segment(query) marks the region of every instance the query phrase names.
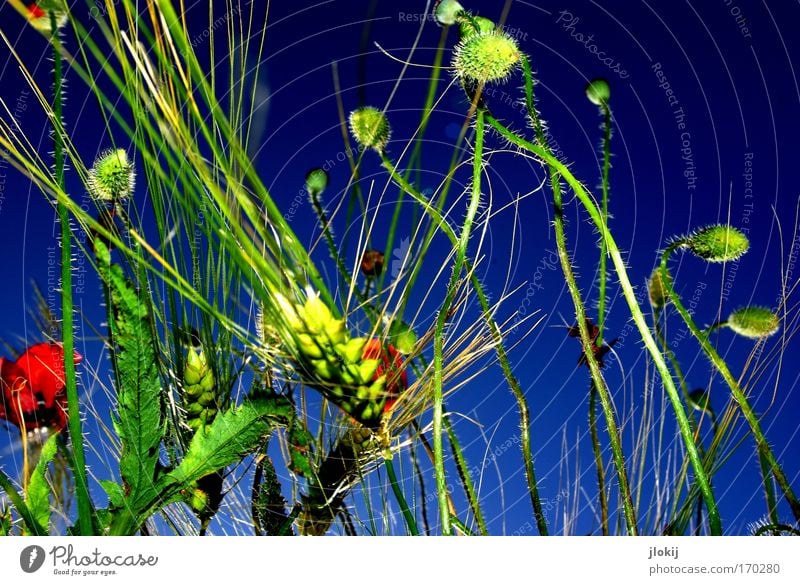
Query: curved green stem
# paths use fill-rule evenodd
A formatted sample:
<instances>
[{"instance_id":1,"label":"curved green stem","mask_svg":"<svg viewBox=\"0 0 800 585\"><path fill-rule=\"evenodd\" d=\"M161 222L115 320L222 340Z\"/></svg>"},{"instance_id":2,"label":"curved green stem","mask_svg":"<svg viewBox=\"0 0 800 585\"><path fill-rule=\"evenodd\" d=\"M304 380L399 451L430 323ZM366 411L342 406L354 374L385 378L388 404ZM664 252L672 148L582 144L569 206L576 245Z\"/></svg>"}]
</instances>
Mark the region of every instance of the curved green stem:
<instances>
[{"instance_id":1,"label":"curved green stem","mask_svg":"<svg viewBox=\"0 0 800 585\"><path fill-rule=\"evenodd\" d=\"M611 397L601 373L599 364L594 357L594 342L590 337L586 323L585 305L581 295L567 249L563 215L561 185L558 169L552 164L548 163L550 174L551 189L553 193L555 234L558 254L568 289L572 298L584 351L591 374L593 388L597 391L606 421L613 456L616 468L627 528L630 535L638 535L637 524L621 441ZM526 101L541 150L552 157L541 122L534 107L532 91L533 87L529 64L526 57L523 57L523 69L525 77ZM605 216L601 216L601 223L606 226ZM490 123L497 121L490 117ZM598 475L602 467L598 467Z\"/></svg>"},{"instance_id":2,"label":"curved green stem","mask_svg":"<svg viewBox=\"0 0 800 585\"><path fill-rule=\"evenodd\" d=\"M722 530L718 510L707 474L704 468L681 400L666 363L648 326L627 273L627 268L625 262L613 236L604 222L595 202L589 193L564 164L540 147L516 135L492 117L488 117L486 122L511 142L543 160L547 165L552 165L560 176L566 181L588 213L606 244L620 282L620 286L645 346L650 354L661 377L673 408L686 449L707 507L712 534L721 534Z\"/></svg>"},{"instance_id":3,"label":"curved green stem","mask_svg":"<svg viewBox=\"0 0 800 585\"><path fill-rule=\"evenodd\" d=\"M732 373L724 360L709 341L708 336L701 331L682 303L674 289L673 284L666 279L668 261L673 252L684 245L684 241L677 241L670 245L663 253L661 263L662 279L664 279L664 286L671 301L692 333L697 339L704 352L713 365L720 373L731 391L734 400L739 407L752 432L758 451L763 457L767 466L775 478L788 502L796 520L800 522L800 505L782 468L776 459L761 428L758 418L741 388L738 381Z\"/></svg>"}]
</instances>

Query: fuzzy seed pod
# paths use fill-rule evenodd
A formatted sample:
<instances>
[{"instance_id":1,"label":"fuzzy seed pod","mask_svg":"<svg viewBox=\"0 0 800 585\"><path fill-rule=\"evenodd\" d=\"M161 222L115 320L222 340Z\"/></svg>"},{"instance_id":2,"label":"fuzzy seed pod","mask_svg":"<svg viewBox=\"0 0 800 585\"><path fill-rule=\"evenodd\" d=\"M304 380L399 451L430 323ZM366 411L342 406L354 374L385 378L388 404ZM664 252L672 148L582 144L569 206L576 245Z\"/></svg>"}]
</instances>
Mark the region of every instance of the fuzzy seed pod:
<instances>
[{"instance_id":1,"label":"fuzzy seed pod","mask_svg":"<svg viewBox=\"0 0 800 585\"><path fill-rule=\"evenodd\" d=\"M687 238L684 245L690 249L695 255L709 262L725 262L737 260L749 249L749 240L744 233L730 226L724 225L714 225L696 232Z\"/></svg>"},{"instance_id":2,"label":"fuzzy seed pod","mask_svg":"<svg viewBox=\"0 0 800 585\"><path fill-rule=\"evenodd\" d=\"M457 0L439 0L434 9L434 17L437 23L441 25L452 25L456 23L465 12L463 7Z\"/></svg>"},{"instance_id":3,"label":"fuzzy seed pod","mask_svg":"<svg viewBox=\"0 0 800 585\"><path fill-rule=\"evenodd\" d=\"M111 202L120 201L130 196L134 190L135 182L135 171L127 156L126 150L121 149L107 150L98 157L89 172L87 185L90 195L95 199L102 202Z\"/></svg>"},{"instance_id":4,"label":"fuzzy seed pod","mask_svg":"<svg viewBox=\"0 0 800 585\"><path fill-rule=\"evenodd\" d=\"M586 88L586 95L590 102L597 106L607 106L610 98L610 87L608 81L603 78L596 78L589 83Z\"/></svg>"},{"instance_id":5,"label":"fuzzy seed pod","mask_svg":"<svg viewBox=\"0 0 800 585\"><path fill-rule=\"evenodd\" d=\"M780 326L780 321L778 316L768 308L755 306L741 308L735 311L730 315L727 322L727 326L736 333L745 337L756 339L770 336L776 333Z\"/></svg>"},{"instance_id":6,"label":"fuzzy seed pod","mask_svg":"<svg viewBox=\"0 0 800 585\"><path fill-rule=\"evenodd\" d=\"M365 148L372 148L379 152L383 152L390 138L391 130L387 119L384 113L376 108L372 107L363 107L351 112L349 119L349 124L351 132L354 138L359 145Z\"/></svg>"},{"instance_id":7,"label":"fuzzy seed pod","mask_svg":"<svg viewBox=\"0 0 800 585\"><path fill-rule=\"evenodd\" d=\"M492 31L472 35L463 39L456 48L453 63L457 76L466 82L477 83L502 82L507 80L519 63L521 58L521 53L515 40L504 32Z\"/></svg>"}]
</instances>

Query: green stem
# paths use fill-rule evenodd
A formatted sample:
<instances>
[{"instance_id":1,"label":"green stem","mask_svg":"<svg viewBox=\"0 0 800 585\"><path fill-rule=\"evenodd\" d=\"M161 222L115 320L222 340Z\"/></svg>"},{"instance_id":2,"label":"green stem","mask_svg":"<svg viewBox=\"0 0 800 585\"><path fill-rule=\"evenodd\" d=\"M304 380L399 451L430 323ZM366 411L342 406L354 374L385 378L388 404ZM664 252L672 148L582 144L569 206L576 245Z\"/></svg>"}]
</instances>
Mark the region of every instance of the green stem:
<instances>
[{"instance_id":1,"label":"green stem","mask_svg":"<svg viewBox=\"0 0 800 585\"><path fill-rule=\"evenodd\" d=\"M772 479L769 474L769 467L762 453L759 453L759 464L764 482L764 487L769 516L771 524L776 524L780 521L778 517L776 496Z\"/></svg>"},{"instance_id":2,"label":"green stem","mask_svg":"<svg viewBox=\"0 0 800 585\"><path fill-rule=\"evenodd\" d=\"M627 474L626 465L616 418L610 394L601 373L599 364L594 357L594 341L590 338L586 322L585 307L568 253L564 225L561 185L558 169L553 164L549 163L550 180L554 205L554 223L558 254L568 289L572 298L584 351L591 374L593 387L597 391L606 421L613 456L616 468L627 528L630 535L637 535L638 531L634 506ZM534 107L532 76L527 58L523 58L523 69L525 77L526 101L541 150L552 157L541 122ZM607 229L606 217L602 214L599 221ZM495 120L490 117L490 125Z\"/></svg>"},{"instance_id":3,"label":"green stem","mask_svg":"<svg viewBox=\"0 0 800 585\"><path fill-rule=\"evenodd\" d=\"M410 534L417 537L419 533L414 515L410 510L400 486L398 482L393 463L391 457L385 457L384 462L391 487L400 507Z\"/></svg>"},{"instance_id":4,"label":"green stem","mask_svg":"<svg viewBox=\"0 0 800 585\"><path fill-rule=\"evenodd\" d=\"M548 531L543 508L539 494L531 450L530 431L530 412L524 392L512 370L503 342L503 336L494 318L482 283L472 269L472 263L466 259L466 269L470 276L470 281L478 297L483 317L490 329L496 352L504 376L517 402L520 418L521 447L530 497L538 529L541 535L547 535ZM458 238L454 230L444 219L439 208L435 207L397 172L396 167L383 155L383 163L391 178L416 200L433 220L436 227L442 231L455 247L458 242Z\"/></svg>"},{"instance_id":5,"label":"green stem","mask_svg":"<svg viewBox=\"0 0 800 585\"><path fill-rule=\"evenodd\" d=\"M480 204L481 196L481 180L485 117L485 112L479 108L476 113L476 129L473 162L473 180L471 197L464 221L452 272L444 301L438 312L434 335L434 385L433 408L433 442L438 494L442 525L442 533L446 535L451 532L450 515L447 503L447 487L444 467L443 432L443 357L444 331L448 313L457 293L458 287L465 261L472 226Z\"/></svg>"},{"instance_id":6,"label":"green stem","mask_svg":"<svg viewBox=\"0 0 800 585\"><path fill-rule=\"evenodd\" d=\"M777 461L762 430L757 416L748 401L738 382L723 359L710 342L707 336L698 327L691 316L683 305L671 282L666 279L668 261L673 252L684 245L683 240L672 243L664 252L661 261L662 277L667 294L689 329L697 339L704 352L713 365L720 373L730 389L735 403L738 405L753 434L759 454L763 456L766 464L774 476L788 502L796 520L800 522L800 505L783 470Z\"/></svg>"},{"instance_id":7,"label":"green stem","mask_svg":"<svg viewBox=\"0 0 800 585\"><path fill-rule=\"evenodd\" d=\"M604 118L603 159L602 194L602 219L608 226L609 175L610 169L610 146L612 126L611 110L605 102L602 107ZM605 240L601 237L600 242L599 275L598 284L598 327L599 333L595 343L602 348L605 320L606 291L607 275L607 248Z\"/></svg>"},{"instance_id":8,"label":"green stem","mask_svg":"<svg viewBox=\"0 0 800 585\"><path fill-rule=\"evenodd\" d=\"M62 340L64 356L64 370L68 410L68 427L74 453L74 468L79 528L82 536L94 534L92 517L93 513L88 489L76 372L73 356L74 352L72 271L72 254L70 212L60 199L56 205L61 229ZM62 133L63 93L63 65L55 13L51 11L50 16L52 32L51 43L53 49L54 71L54 80L53 111L56 122L53 127L55 174L56 182L62 191L66 191L65 176L64 142Z\"/></svg>"},{"instance_id":9,"label":"green stem","mask_svg":"<svg viewBox=\"0 0 800 585\"><path fill-rule=\"evenodd\" d=\"M601 447L598 434L597 423L596 410L597 390L593 379L590 386L589 406L589 419L590 431L597 475L598 485L599 502L601 510L601 526L603 536L609 536L608 513L608 504L606 494L606 486L604 468Z\"/></svg>"},{"instance_id":10,"label":"green stem","mask_svg":"<svg viewBox=\"0 0 800 585\"><path fill-rule=\"evenodd\" d=\"M444 416L444 423L461 482L476 520L480 534L485 536L488 535L488 531L477 494L474 487L469 469L458 439L448 416Z\"/></svg>"},{"instance_id":11,"label":"green stem","mask_svg":"<svg viewBox=\"0 0 800 585\"><path fill-rule=\"evenodd\" d=\"M626 264L612 234L604 222L595 202L583 185L579 182L565 165L542 148L518 136L492 117L487 117L488 123L509 141L543 160L547 165L552 165L561 177L563 177L585 208L606 244L620 282L621 289L631 312L632 317L662 379L675 414L684 443L706 503L712 534L721 534L722 529L717 506L707 474L704 468L681 400L666 363L648 326L627 273ZM579 322L579 326L585 328L585 324ZM596 360L589 360L590 364Z\"/></svg>"}]
</instances>

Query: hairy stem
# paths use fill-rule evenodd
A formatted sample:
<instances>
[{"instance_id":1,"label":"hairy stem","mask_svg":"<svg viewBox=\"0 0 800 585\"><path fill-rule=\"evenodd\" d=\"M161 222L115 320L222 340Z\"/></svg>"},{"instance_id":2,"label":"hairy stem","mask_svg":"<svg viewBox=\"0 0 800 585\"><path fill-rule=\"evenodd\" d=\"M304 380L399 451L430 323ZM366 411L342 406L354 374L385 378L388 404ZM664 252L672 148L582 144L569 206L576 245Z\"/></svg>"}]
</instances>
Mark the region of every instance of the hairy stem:
<instances>
[{"instance_id":1,"label":"hairy stem","mask_svg":"<svg viewBox=\"0 0 800 585\"><path fill-rule=\"evenodd\" d=\"M516 135L491 116L486 119L491 126L512 143L538 157L547 164L552 165L561 177L566 181L588 213L606 244L620 282L620 286L645 346L650 354L661 377L673 408L686 449L707 507L712 534L721 534L722 528L718 510L708 476L703 466L680 396L672 378L665 360L648 326L628 276L626 264L613 236L605 223L595 201L584 187L564 164L540 147ZM590 364L595 360L589 360Z\"/></svg>"},{"instance_id":2,"label":"hairy stem","mask_svg":"<svg viewBox=\"0 0 800 585\"><path fill-rule=\"evenodd\" d=\"M61 228L62 339L64 358L64 373L68 406L68 425L74 456L74 467L76 494L78 513L77 521L81 534L86 536L94 533L92 518L92 507L88 489L76 372L73 356L74 350L72 271L72 252L70 218L70 212L60 199L57 204L57 211ZM55 122L53 130L55 174L56 182L62 191L66 191L65 178L65 161L62 119L63 107L63 65L55 13L51 11L50 16L52 32L51 43L53 50L54 72L53 107Z\"/></svg>"},{"instance_id":3,"label":"hairy stem","mask_svg":"<svg viewBox=\"0 0 800 585\"><path fill-rule=\"evenodd\" d=\"M684 242L678 241L669 246L662 255L661 263L662 279L669 298L698 342L711 363L720 373L731 391L734 400L738 406L749 426L755 440L758 451L763 458L766 465L772 473L788 502L796 520L800 522L800 505L782 468L778 462L763 432L759 421L739 383L730 370L727 364L710 342L707 335L701 331L682 303L671 282L666 278L668 261L673 252L682 246Z\"/></svg>"}]
</instances>

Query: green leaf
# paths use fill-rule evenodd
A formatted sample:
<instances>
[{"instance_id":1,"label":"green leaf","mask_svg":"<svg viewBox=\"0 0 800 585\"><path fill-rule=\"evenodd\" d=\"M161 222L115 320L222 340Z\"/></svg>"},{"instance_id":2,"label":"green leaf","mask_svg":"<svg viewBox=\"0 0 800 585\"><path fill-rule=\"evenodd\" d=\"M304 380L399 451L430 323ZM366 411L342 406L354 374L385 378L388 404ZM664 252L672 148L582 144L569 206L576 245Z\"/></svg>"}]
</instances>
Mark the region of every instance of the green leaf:
<instances>
[{"instance_id":1,"label":"green leaf","mask_svg":"<svg viewBox=\"0 0 800 585\"><path fill-rule=\"evenodd\" d=\"M289 400L279 395L250 401L219 414L211 425L197 432L191 442L184 458L178 467L164 477L165 482L181 486L186 486L229 465L233 465L259 448L267 436L278 426L289 426L292 422L295 414L293 406Z\"/></svg>"},{"instance_id":2,"label":"green leaf","mask_svg":"<svg viewBox=\"0 0 800 585\"><path fill-rule=\"evenodd\" d=\"M270 458L265 453L258 461L254 478L252 508L254 529L257 535L280 536L288 518L286 511L286 501L282 494L281 487L274 467Z\"/></svg>"},{"instance_id":3,"label":"green leaf","mask_svg":"<svg viewBox=\"0 0 800 585\"><path fill-rule=\"evenodd\" d=\"M57 451L57 444L58 434L53 434L42 447L39 460L31 476L26 495L26 502L31 514L38 524L46 528L49 524L51 514L50 501L51 487L47 479L47 470Z\"/></svg>"},{"instance_id":4,"label":"green leaf","mask_svg":"<svg viewBox=\"0 0 800 585\"><path fill-rule=\"evenodd\" d=\"M164 431L163 420L163 397L158 366L155 332L151 322L151 300L144 286L137 288L125 276L121 267L110 262L110 253L103 243L96 239L95 248L98 258L99 272L107 287L110 307L109 323L113 361L118 393L118 415L114 423L122 444L120 470L126 493L131 499L143 498L153 492L160 445ZM141 276L142 284L147 282Z\"/></svg>"},{"instance_id":5,"label":"green leaf","mask_svg":"<svg viewBox=\"0 0 800 585\"><path fill-rule=\"evenodd\" d=\"M100 480L99 483L109 497L109 505L113 508L119 508L123 506L125 497L123 487L119 484L110 480Z\"/></svg>"}]
</instances>

